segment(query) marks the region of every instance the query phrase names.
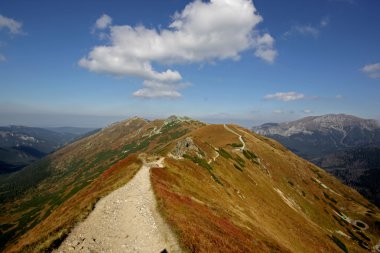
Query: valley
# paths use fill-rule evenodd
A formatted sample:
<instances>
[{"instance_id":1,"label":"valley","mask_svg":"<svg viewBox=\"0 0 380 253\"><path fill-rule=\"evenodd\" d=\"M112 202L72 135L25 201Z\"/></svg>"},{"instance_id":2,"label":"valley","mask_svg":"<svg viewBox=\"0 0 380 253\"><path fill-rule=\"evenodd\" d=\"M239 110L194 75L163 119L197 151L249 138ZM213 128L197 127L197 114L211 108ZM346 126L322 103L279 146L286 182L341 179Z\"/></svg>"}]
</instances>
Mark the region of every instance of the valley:
<instances>
[{"instance_id":1,"label":"valley","mask_svg":"<svg viewBox=\"0 0 380 253\"><path fill-rule=\"evenodd\" d=\"M69 127L55 128L50 128L46 129L42 128L19 126L11 126L7 127L0 127L0 175L7 176L11 173L15 172L40 159L63 146L75 140L97 131L96 129L88 128Z\"/></svg>"}]
</instances>

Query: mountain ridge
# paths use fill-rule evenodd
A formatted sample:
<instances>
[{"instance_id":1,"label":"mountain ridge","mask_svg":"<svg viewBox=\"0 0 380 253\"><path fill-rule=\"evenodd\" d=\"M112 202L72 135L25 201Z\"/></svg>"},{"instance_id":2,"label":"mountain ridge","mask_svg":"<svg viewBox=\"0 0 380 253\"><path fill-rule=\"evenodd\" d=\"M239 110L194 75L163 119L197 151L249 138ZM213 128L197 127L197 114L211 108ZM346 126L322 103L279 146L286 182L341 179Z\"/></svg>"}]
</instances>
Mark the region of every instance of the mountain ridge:
<instances>
[{"instance_id":1,"label":"mountain ridge","mask_svg":"<svg viewBox=\"0 0 380 253\"><path fill-rule=\"evenodd\" d=\"M376 181L380 180L380 162L375 159L379 154L380 144L380 126L378 121L369 119L362 119L354 116L342 114L336 115L328 115L308 117L294 121L278 124L265 124L261 126L252 128L252 130L277 140L299 155L325 169L336 176L346 184L357 189L365 196L378 205L380 205L380 187L376 185Z\"/></svg>"},{"instance_id":2,"label":"mountain ridge","mask_svg":"<svg viewBox=\"0 0 380 253\"><path fill-rule=\"evenodd\" d=\"M0 127L0 174L8 174L17 171L37 160L45 156L51 152L85 135L89 129L75 128L74 127L68 128L53 128L49 129L37 127L31 127L16 125L6 126Z\"/></svg>"},{"instance_id":3,"label":"mountain ridge","mask_svg":"<svg viewBox=\"0 0 380 253\"><path fill-rule=\"evenodd\" d=\"M269 136L276 139L292 150L304 157L308 158L326 154L335 151L367 144L380 142L380 125L378 121L370 119L362 119L351 115L339 114L329 114L320 116L310 116L294 121L276 124L265 124L252 128L253 131L266 136Z\"/></svg>"},{"instance_id":4,"label":"mountain ridge","mask_svg":"<svg viewBox=\"0 0 380 253\"><path fill-rule=\"evenodd\" d=\"M380 231L377 225L380 215L379 210L354 190L344 185L323 170L293 154L278 142L251 132L236 125L218 125L206 124L186 118L173 117L165 120L148 121L136 118L120 122L62 148L45 158L44 164L30 166L20 172L18 176L34 175L37 170L43 175L34 182L28 179L29 186L19 191L13 190L23 182L16 182L12 185L7 182L0 183L0 199L2 210L0 218L2 242L7 243L6 251L15 252L23 250L29 252L40 252L58 247L77 223L83 221L95 206L98 200L129 182L142 166L139 156L156 157L165 157L165 167L155 167L150 170L150 178L161 215L176 235L183 250L199 252L217 251L222 252L339 252L344 249L366 252L365 248L373 248L380 237ZM372 229L365 231L354 227L355 220L361 220ZM359 232L370 238L369 242L359 236ZM348 240L345 236L355 239Z\"/></svg>"}]
</instances>

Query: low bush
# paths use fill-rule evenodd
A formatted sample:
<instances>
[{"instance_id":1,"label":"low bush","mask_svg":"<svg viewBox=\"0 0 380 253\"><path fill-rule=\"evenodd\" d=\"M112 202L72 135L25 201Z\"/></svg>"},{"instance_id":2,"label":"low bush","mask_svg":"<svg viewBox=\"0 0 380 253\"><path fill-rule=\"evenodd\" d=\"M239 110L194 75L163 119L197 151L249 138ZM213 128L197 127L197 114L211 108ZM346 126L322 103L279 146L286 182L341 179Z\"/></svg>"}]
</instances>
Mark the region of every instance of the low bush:
<instances>
[{"instance_id":1,"label":"low bush","mask_svg":"<svg viewBox=\"0 0 380 253\"><path fill-rule=\"evenodd\" d=\"M329 238L333 239L331 240L334 241L338 247L342 249L344 252L348 253L348 250L346 246L340 239L333 235Z\"/></svg>"},{"instance_id":2,"label":"low bush","mask_svg":"<svg viewBox=\"0 0 380 253\"><path fill-rule=\"evenodd\" d=\"M218 149L217 151L220 155L221 156L227 159L232 159L231 153L230 155L226 150L225 150L222 148Z\"/></svg>"}]
</instances>

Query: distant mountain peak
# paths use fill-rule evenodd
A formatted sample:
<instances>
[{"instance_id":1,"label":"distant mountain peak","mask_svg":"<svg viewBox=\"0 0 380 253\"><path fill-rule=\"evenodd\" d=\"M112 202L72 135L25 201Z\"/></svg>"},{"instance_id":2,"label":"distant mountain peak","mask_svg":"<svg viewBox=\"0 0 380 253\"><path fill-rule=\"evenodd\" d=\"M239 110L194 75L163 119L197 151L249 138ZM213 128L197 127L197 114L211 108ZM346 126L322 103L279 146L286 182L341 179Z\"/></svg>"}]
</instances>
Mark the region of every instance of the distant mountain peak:
<instances>
[{"instance_id":1,"label":"distant mountain peak","mask_svg":"<svg viewBox=\"0 0 380 253\"><path fill-rule=\"evenodd\" d=\"M344 135L346 135L354 128L362 130L371 131L380 128L379 122L375 120L371 119L363 119L355 116L343 114L326 114L328 115L315 116L311 116L299 119L294 121L276 124L272 123L267 123L257 127L253 127L253 131L259 134L266 135L275 135L286 136L288 137L297 134L305 134L309 135L317 131L323 133L328 133L332 131L340 132Z\"/></svg>"}]
</instances>

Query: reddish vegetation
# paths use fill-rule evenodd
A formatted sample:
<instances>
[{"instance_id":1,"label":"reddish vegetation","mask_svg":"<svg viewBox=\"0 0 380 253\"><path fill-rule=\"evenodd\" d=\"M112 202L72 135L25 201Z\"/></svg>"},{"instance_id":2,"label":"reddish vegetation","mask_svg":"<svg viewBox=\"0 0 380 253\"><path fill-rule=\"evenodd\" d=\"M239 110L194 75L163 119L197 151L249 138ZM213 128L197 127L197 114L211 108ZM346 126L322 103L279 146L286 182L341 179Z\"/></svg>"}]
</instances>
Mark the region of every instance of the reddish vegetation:
<instances>
[{"instance_id":1,"label":"reddish vegetation","mask_svg":"<svg viewBox=\"0 0 380 253\"><path fill-rule=\"evenodd\" d=\"M129 165L137 161L137 157L136 155L132 155L118 162L105 171L104 171L100 177L100 180L98 178L97 182L98 181L106 180L110 178L116 174L121 173L123 172L123 168L124 169ZM97 184L96 181L95 184Z\"/></svg>"},{"instance_id":2,"label":"reddish vegetation","mask_svg":"<svg viewBox=\"0 0 380 253\"><path fill-rule=\"evenodd\" d=\"M128 182L135 174L141 166L141 162L138 160L136 155L131 155L112 166L108 169L99 177L88 186L80 191L60 206L46 219L31 230L25 235L21 237L18 243L9 246L6 250L8 252L18 252L22 249L26 251L44 251L48 249L61 241L77 223L85 218L93 208L97 201L102 197Z\"/></svg>"},{"instance_id":3,"label":"reddish vegetation","mask_svg":"<svg viewBox=\"0 0 380 253\"><path fill-rule=\"evenodd\" d=\"M222 125L210 125L197 129L190 134L194 142L204 153L204 161L211 161L213 178L207 169L187 159L182 160L166 159L166 168L151 170L151 179L161 212L177 234L180 242L185 249L192 252L337 252L341 250L329 237L334 231L345 229L338 226L331 213L332 208L341 208L346 215L363 219L363 211L368 202L356 192L343 185L327 173L290 152L277 142L248 133L248 131L235 126L228 126L243 136L247 149L260 159L255 162L248 159L240 151L236 151L230 144L239 142L238 136L225 130ZM335 207L328 203L323 194L324 188L313 179L317 178L340 194L331 193L336 200ZM230 158L219 156L216 161L212 161L216 151L209 147L222 148L229 153ZM359 245L351 241L345 241L350 252L365 252ZM239 171L234 166L237 155L246 162ZM374 230L374 240L378 233ZM327 214L322 210L331 210ZM221 183L217 182L214 177L218 178Z\"/></svg>"},{"instance_id":4,"label":"reddish vegetation","mask_svg":"<svg viewBox=\"0 0 380 253\"><path fill-rule=\"evenodd\" d=\"M168 221L175 229L184 248L192 252L264 252L291 252L271 241L257 240L257 231L254 233L243 228L239 227L234 224L226 217L221 216L219 212L203 204L197 202L188 197L174 192L170 190L171 178L170 174L164 169L155 168L151 171L152 175L152 180L155 192L158 197L161 209Z\"/></svg>"},{"instance_id":5,"label":"reddish vegetation","mask_svg":"<svg viewBox=\"0 0 380 253\"><path fill-rule=\"evenodd\" d=\"M35 252L45 251L58 244L76 223L84 219L93 208L98 199L128 182L142 165L137 154L144 152L148 158L152 154L165 156L175 148L178 141L190 136L197 147L187 154L187 158L178 160L165 157L165 168L152 168L151 173L152 186L157 198L160 211L176 233L183 248L190 252L340 252L338 245L331 239L333 235L345 243L350 252L366 252L353 240L348 240L334 231L340 230L344 232L354 228L333 217L335 209L355 220L362 220L371 226L366 232L372 243L380 238L380 230L374 225L379 223L380 211L355 191L345 186L326 172L293 154L277 142L254 134L237 126L228 125L236 134L226 130L223 125L207 125L197 122L166 123L168 131L156 136L140 149L134 149L136 153L116 163L59 206L39 224L18 239L17 243L8 247L7 251L18 252L22 249ZM114 157L106 155L97 166L105 168L125 150L125 144L140 143L144 136L150 136L151 129L163 127L164 121L149 122L142 120L133 120L112 126L85 140L80 141L55 153L55 168L66 168L66 161L84 161L88 164L96 160L94 154L110 151L111 147L119 149ZM71 191L76 180L75 176L80 176L93 173L80 165L75 174L63 184L51 184L39 185L40 189L66 186L65 192ZM231 145L241 143L237 135L241 135L246 145L245 153ZM180 132L187 132L184 136L176 135Z\"/></svg>"}]
</instances>

